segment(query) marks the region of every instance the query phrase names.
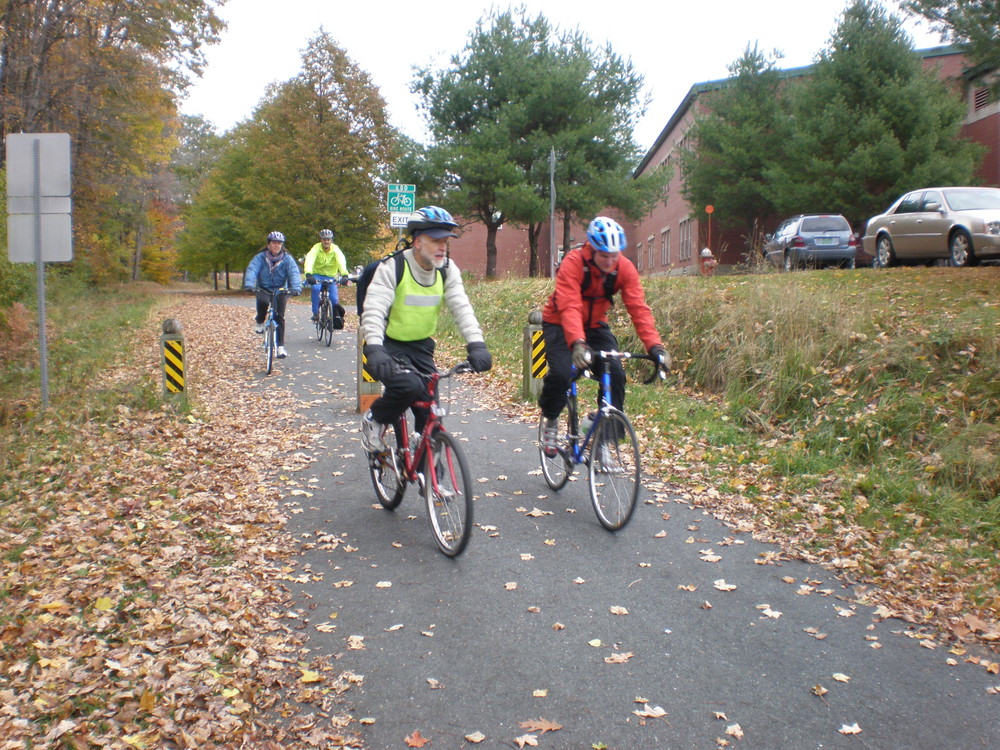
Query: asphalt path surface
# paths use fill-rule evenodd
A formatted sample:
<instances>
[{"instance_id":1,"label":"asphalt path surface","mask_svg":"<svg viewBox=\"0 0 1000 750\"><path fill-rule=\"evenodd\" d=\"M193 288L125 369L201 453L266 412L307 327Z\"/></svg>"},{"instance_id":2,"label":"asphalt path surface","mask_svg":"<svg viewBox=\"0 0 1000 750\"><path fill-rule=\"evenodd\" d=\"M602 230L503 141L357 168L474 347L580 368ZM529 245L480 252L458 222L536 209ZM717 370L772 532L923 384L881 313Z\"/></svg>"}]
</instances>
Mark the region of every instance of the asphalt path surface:
<instances>
[{"instance_id":1,"label":"asphalt path surface","mask_svg":"<svg viewBox=\"0 0 1000 750\"><path fill-rule=\"evenodd\" d=\"M316 341L306 306L289 305L288 359L278 361L274 375L255 379L256 387L288 388L301 398L305 418L318 426L307 468L284 477L292 534L303 544L296 587L298 627L308 634L312 654L334 657L337 669L358 675L359 683L344 694L345 706L368 749L426 747L679 749L942 748L1000 748L1000 695L990 694L1000 677L918 634L900 619L883 619L830 571L814 564L780 559L779 551L693 507L650 477L631 525L614 535L601 528L590 506L586 477L579 475L558 493L549 490L540 473L534 426L480 405L473 374L453 386L446 425L462 442L476 486L475 532L463 556L451 560L436 550L424 507L412 485L397 511L382 510L374 496L362 447L356 398L355 331L337 331L331 349Z\"/></svg>"}]
</instances>

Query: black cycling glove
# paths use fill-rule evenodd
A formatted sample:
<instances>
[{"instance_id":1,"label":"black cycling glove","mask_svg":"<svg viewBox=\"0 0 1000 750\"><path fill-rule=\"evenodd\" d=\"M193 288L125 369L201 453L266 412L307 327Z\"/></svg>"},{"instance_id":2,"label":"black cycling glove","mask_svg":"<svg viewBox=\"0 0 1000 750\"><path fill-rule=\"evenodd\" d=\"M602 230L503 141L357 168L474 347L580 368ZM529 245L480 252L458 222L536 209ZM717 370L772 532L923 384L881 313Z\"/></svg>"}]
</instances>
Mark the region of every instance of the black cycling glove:
<instances>
[{"instance_id":1,"label":"black cycling glove","mask_svg":"<svg viewBox=\"0 0 1000 750\"><path fill-rule=\"evenodd\" d=\"M472 342L467 345L468 360L474 372L484 372L492 369L492 357L484 342Z\"/></svg>"}]
</instances>

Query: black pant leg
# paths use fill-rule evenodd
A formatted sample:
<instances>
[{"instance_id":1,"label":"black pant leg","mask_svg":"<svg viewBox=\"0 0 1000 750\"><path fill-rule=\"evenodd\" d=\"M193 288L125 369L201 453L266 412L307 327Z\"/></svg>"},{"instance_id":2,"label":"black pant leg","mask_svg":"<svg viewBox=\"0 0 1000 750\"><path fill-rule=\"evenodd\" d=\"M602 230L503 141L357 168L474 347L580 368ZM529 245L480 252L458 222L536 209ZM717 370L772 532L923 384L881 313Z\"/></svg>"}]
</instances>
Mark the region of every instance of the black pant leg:
<instances>
[{"instance_id":1,"label":"black pant leg","mask_svg":"<svg viewBox=\"0 0 1000 750\"><path fill-rule=\"evenodd\" d=\"M565 338L564 330L560 324L543 323L542 329L545 346L545 353L547 369L538 403L543 416L549 419L556 419L566 405L566 393L571 381L572 373L572 355Z\"/></svg>"}]
</instances>

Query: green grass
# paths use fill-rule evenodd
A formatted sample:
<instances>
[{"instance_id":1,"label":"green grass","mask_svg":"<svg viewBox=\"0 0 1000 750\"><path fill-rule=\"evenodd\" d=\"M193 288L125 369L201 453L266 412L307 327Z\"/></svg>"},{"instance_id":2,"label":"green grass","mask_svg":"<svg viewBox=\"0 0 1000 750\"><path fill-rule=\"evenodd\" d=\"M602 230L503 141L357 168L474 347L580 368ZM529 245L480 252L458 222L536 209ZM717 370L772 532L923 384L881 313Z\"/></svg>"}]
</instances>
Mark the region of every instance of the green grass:
<instances>
[{"instance_id":1,"label":"green grass","mask_svg":"<svg viewBox=\"0 0 1000 750\"><path fill-rule=\"evenodd\" d=\"M835 271L739 276L656 278L645 280L647 297L675 363L674 390L630 385L626 411L650 434L682 445L687 440L707 447L701 461L714 468L718 488L740 488L746 497L764 497L763 484L779 486L787 495L814 495L829 509L841 508L888 545L957 544L953 556L960 558L967 543L996 566L1000 535L1000 268L918 269ZM530 309L542 305L551 287L546 280L469 281L468 288L501 374L519 379L522 335ZM619 302L610 317L624 348L641 348ZM751 462L764 468L758 482L742 481L739 468ZM794 525L796 514L781 518L781 502L776 503L777 521ZM445 340L455 344L454 330L444 323Z\"/></svg>"}]
</instances>

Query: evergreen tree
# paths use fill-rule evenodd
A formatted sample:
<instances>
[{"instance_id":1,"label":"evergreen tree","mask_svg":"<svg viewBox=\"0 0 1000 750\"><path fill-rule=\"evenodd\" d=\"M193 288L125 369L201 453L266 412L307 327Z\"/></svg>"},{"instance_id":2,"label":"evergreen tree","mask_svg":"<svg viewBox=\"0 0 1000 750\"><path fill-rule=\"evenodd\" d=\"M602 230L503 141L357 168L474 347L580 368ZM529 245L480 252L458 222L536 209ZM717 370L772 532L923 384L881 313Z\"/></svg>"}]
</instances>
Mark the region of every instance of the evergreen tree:
<instances>
[{"instance_id":1,"label":"evergreen tree","mask_svg":"<svg viewBox=\"0 0 1000 750\"><path fill-rule=\"evenodd\" d=\"M786 213L821 211L843 213L855 227L884 208L901 193L921 186L969 183L981 149L958 136L966 108L957 93L924 68L898 18L886 12L876 0L856 0L846 8L827 50L822 51L810 77L792 92L790 109L795 124L787 143L765 173L772 183L776 208Z\"/></svg>"},{"instance_id":2,"label":"evergreen tree","mask_svg":"<svg viewBox=\"0 0 1000 750\"><path fill-rule=\"evenodd\" d=\"M581 33L559 35L541 14L530 19L523 7L516 11L494 12L481 19L462 50L443 71L420 70L412 89L422 95L434 140L434 161L443 166L449 209L487 227L487 277L496 274L496 231L506 220L516 221L528 227L532 274L538 271L537 240L542 222L549 218L550 197L549 160L553 148L557 154L556 192L560 212L571 216L612 205L635 215L647 208L658 191L649 187L652 178L636 181L630 178L639 157L631 134L642 111L639 96L643 80L630 65L607 48L597 50Z\"/></svg>"},{"instance_id":3,"label":"evergreen tree","mask_svg":"<svg viewBox=\"0 0 1000 750\"><path fill-rule=\"evenodd\" d=\"M1000 77L994 76L1000 69L1000 5L994 0L907 0L901 6L912 14L924 17L949 40L964 47L973 63L979 66L987 77L992 80L994 93L1000 92Z\"/></svg>"},{"instance_id":4,"label":"evergreen tree","mask_svg":"<svg viewBox=\"0 0 1000 750\"><path fill-rule=\"evenodd\" d=\"M733 76L720 90L701 94L705 99L705 110L698 115L690 131L687 146L680 150L680 167L684 185L683 192L686 201L699 211L707 205L714 205L719 226L741 229L752 235L756 221L774 215L773 191L765 174L768 167L781 152L791 124L785 113L783 87L791 83L783 80L772 59L753 46L748 45L742 55L728 67Z\"/></svg>"}]
</instances>

